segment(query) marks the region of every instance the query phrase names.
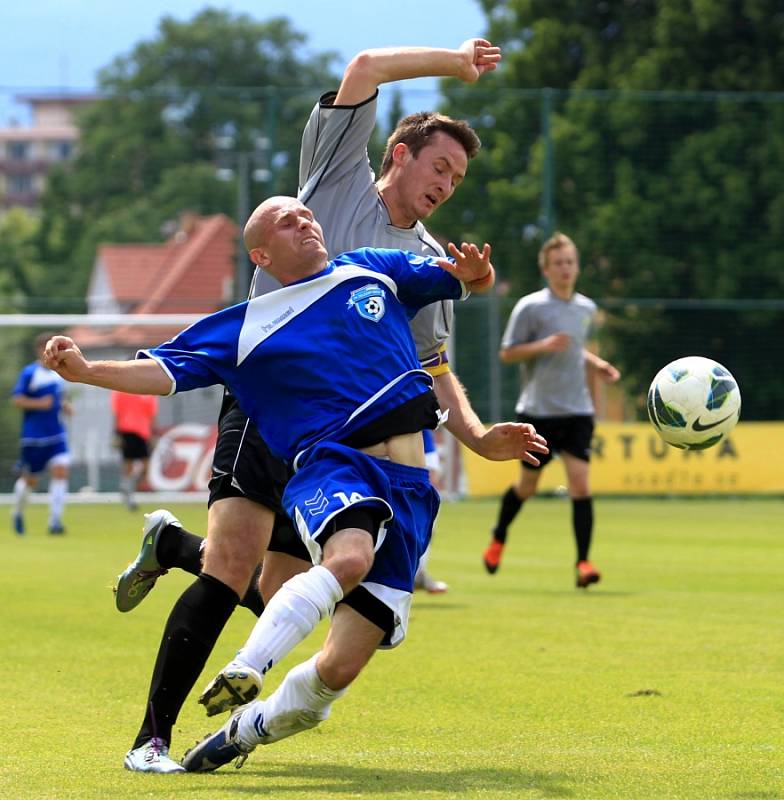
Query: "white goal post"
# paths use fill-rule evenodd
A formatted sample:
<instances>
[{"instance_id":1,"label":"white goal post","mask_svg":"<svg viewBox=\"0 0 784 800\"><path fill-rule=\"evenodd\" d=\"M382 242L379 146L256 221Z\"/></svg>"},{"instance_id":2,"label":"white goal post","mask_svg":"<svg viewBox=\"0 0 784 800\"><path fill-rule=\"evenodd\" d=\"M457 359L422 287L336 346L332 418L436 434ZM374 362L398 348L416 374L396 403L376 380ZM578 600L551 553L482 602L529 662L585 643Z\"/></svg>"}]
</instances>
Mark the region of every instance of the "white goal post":
<instances>
[{"instance_id":1,"label":"white goal post","mask_svg":"<svg viewBox=\"0 0 784 800\"><path fill-rule=\"evenodd\" d=\"M109 314L67 314L54 313L50 314L0 314L0 327L32 327L61 329L72 326L110 327L134 325L154 327L169 326L178 326L185 327L203 318L204 315L194 314L136 314L132 315L119 313Z\"/></svg>"}]
</instances>

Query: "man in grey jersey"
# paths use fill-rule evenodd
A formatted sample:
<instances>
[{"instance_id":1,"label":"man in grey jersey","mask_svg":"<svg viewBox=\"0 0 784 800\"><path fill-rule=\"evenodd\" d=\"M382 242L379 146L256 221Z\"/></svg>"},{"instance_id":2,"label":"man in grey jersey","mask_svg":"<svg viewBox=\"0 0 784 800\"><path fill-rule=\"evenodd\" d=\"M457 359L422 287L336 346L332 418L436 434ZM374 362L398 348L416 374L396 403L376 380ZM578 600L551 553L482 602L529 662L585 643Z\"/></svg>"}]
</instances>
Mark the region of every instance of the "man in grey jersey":
<instances>
[{"instance_id":1,"label":"man in grey jersey","mask_svg":"<svg viewBox=\"0 0 784 800\"><path fill-rule=\"evenodd\" d=\"M280 494L286 476L230 396L222 409L210 490L208 531L202 569L198 572L201 540L183 529L168 512L154 512L145 525L142 548L135 562L121 575L117 589L117 605L126 611L138 604L165 570L183 563L199 577L175 605L165 629L153 675L145 719L124 765L133 771L176 772L182 768L167 755L173 723L231 613L239 602L259 613L261 605L252 580L254 568L264 555L261 589L267 601L283 582L310 566L304 547L280 511ZM370 50L358 54L347 67L338 92L325 95L314 110L304 134L300 173L300 197L323 222L329 256L360 246L395 247L429 255L443 255L443 251L420 222L450 197L465 175L468 160L480 145L469 125L430 113L403 120L391 137L377 183L367 157L367 144L375 123L377 90L381 83L424 76L452 76L471 83L496 66L501 52L484 39L469 40L456 49L404 48ZM435 390L442 408L449 410L447 428L480 455L494 459L525 458L535 433L532 427L515 423L500 424L486 430L470 406L458 381L448 370L445 342L451 320L451 304L437 303L428 315L418 314L412 327L420 357L434 374ZM367 622L373 637L391 626L389 609L367 594L351 592L342 603ZM248 683L231 689L240 700L257 691L257 672L234 671L234 678ZM354 648L345 674L357 674L372 653L373 648ZM203 698L205 705L222 703L222 687L213 682Z\"/></svg>"},{"instance_id":2,"label":"man in grey jersey","mask_svg":"<svg viewBox=\"0 0 784 800\"><path fill-rule=\"evenodd\" d=\"M565 468L572 505L572 519L576 548L576 586L584 588L600 580L600 574L589 559L593 525L593 507L589 479L590 449L594 423L594 381L616 382L620 377L618 369L586 348L597 310L591 299L574 290L580 267L578 251L571 239L557 232L543 244L539 254L539 267L548 285L544 289L522 297L514 307L503 336L499 355L503 363L520 363L522 390L516 406L518 420L532 423L548 442L551 454L542 456L539 466L523 461L519 479L503 496L492 538L483 555L484 568L492 575L498 570L510 525L526 500L536 493L542 468L550 461L554 452L559 452Z\"/></svg>"}]
</instances>

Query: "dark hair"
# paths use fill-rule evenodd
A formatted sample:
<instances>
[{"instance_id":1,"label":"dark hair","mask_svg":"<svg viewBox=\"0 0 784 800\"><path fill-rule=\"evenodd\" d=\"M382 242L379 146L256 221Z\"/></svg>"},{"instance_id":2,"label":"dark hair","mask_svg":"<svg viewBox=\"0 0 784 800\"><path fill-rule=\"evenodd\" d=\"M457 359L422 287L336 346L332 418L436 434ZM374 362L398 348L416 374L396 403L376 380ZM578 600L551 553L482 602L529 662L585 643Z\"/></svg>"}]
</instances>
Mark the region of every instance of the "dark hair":
<instances>
[{"instance_id":1,"label":"dark hair","mask_svg":"<svg viewBox=\"0 0 784 800\"><path fill-rule=\"evenodd\" d=\"M474 158L481 146L480 139L468 123L462 120L457 120L436 112L417 112L401 119L387 141L380 169L380 178L388 171L392 164L392 152L395 146L401 142L406 144L414 157L418 157L421 150L427 145L434 134L440 132L449 136L462 145L469 159Z\"/></svg>"}]
</instances>

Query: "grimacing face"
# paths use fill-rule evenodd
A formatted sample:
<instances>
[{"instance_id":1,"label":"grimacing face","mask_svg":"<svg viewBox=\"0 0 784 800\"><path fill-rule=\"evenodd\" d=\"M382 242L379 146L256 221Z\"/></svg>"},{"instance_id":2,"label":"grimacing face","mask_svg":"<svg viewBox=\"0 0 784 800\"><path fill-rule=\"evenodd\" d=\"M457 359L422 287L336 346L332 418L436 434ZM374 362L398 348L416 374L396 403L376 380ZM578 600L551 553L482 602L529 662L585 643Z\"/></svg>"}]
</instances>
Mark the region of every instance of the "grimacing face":
<instances>
[{"instance_id":1,"label":"grimacing face","mask_svg":"<svg viewBox=\"0 0 784 800\"><path fill-rule=\"evenodd\" d=\"M288 269L311 269L314 263L320 264L326 257L326 249L321 227L310 210L296 198L279 197L268 200L258 209L258 245L250 251L251 259L262 266L273 265L277 268Z\"/></svg>"},{"instance_id":2,"label":"grimacing face","mask_svg":"<svg viewBox=\"0 0 784 800\"><path fill-rule=\"evenodd\" d=\"M415 158L410 154L397 177L403 204L413 219L426 219L451 196L465 177L468 163L468 157L462 145L452 137L439 130Z\"/></svg>"}]
</instances>

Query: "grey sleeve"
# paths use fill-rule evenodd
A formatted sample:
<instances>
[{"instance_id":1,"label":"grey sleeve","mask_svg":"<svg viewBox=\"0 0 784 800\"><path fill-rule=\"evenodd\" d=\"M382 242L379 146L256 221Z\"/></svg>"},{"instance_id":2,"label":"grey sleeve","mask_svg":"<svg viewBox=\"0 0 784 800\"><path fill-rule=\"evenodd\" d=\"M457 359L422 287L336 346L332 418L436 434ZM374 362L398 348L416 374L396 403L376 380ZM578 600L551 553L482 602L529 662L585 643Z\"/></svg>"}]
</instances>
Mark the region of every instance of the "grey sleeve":
<instances>
[{"instance_id":1,"label":"grey sleeve","mask_svg":"<svg viewBox=\"0 0 784 800\"><path fill-rule=\"evenodd\" d=\"M530 307L525 298L521 298L515 305L509 318L501 340L501 347L505 348L513 346L517 344L525 343L532 340L533 334L530 317Z\"/></svg>"},{"instance_id":2,"label":"grey sleeve","mask_svg":"<svg viewBox=\"0 0 784 800\"><path fill-rule=\"evenodd\" d=\"M332 106L335 95L333 91L322 96L312 111L302 137L299 171L299 197L306 206L314 194L326 191L334 192L336 186L348 177L356 177L358 167L363 167L369 183L373 183L374 178L369 161L367 146L375 124L377 107L377 91L371 98L356 106Z\"/></svg>"}]
</instances>

